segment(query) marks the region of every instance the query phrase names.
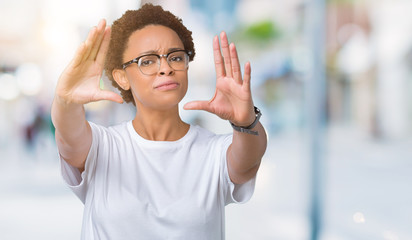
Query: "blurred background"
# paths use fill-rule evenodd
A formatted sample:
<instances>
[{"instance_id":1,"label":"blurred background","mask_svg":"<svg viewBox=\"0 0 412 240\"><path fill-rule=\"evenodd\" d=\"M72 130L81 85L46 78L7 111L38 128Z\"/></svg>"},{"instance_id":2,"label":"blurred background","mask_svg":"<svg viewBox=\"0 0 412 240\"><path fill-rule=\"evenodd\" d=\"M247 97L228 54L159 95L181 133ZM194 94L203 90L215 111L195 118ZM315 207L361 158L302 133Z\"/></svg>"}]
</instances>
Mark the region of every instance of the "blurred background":
<instances>
[{"instance_id":1,"label":"blurred background","mask_svg":"<svg viewBox=\"0 0 412 240\"><path fill-rule=\"evenodd\" d=\"M197 54L189 69L189 91L183 102L209 99L213 96L215 83L212 49L212 37L223 30L227 31L230 41L236 42L242 64L250 60L252 68L252 87L254 102L263 112L261 120L269 134L269 144L259 172L254 196L247 204L226 206L226 239L333 240L412 240L412 1L408 0L253 0L167 0L149 1L127 0L0 0L0 239L79 239L81 227L83 205L62 182L50 113L50 108L57 79L90 29L104 17L110 24L128 9L136 9L142 4L148 2L159 4L182 18L185 25L192 30ZM133 118L134 112L132 105L101 102L86 105L89 120L106 126ZM217 133L225 133L233 131L228 123L208 113L182 110L181 115L185 121L203 126ZM111 84L103 78L102 87L111 90Z\"/></svg>"}]
</instances>

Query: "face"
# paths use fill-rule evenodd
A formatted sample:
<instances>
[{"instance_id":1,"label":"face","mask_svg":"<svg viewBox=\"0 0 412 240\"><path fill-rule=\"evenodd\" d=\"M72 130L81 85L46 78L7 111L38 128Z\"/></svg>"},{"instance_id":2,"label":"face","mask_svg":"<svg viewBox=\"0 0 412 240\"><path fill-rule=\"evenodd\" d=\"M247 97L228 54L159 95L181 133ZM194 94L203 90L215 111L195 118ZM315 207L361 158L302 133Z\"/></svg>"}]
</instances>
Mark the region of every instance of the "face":
<instances>
[{"instance_id":1,"label":"face","mask_svg":"<svg viewBox=\"0 0 412 240\"><path fill-rule=\"evenodd\" d=\"M119 85L125 89L130 88L134 98L137 107L146 107L158 109L164 109L174 107L182 100L186 93L188 85L187 74L187 69L181 70L176 70L170 67L165 57L161 57L159 70L155 73L151 75L144 74L139 68L137 63L130 64L123 70L117 70L114 76ZM150 25L136 31L129 37L128 44L123 56L124 63L138 57L148 54L152 54L165 55L175 50L179 49L184 50L184 45L176 33L170 28L158 25Z\"/></svg>"}]
</instances>

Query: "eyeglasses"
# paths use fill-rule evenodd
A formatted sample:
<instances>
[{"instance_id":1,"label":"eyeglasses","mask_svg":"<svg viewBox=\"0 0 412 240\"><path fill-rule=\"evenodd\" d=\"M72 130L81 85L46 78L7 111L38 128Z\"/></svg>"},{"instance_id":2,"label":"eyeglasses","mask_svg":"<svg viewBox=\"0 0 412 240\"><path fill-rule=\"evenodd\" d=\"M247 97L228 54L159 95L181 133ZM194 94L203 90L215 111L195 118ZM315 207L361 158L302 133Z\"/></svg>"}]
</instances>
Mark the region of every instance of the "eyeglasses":
<instances>
[{"instance_id":1,"label":"eyeglasses","mask_svg":"<svg viewBox=\"0 0 412 240\"><path fill-rule=\"evenodd\" d=\"M121 65L123 69L127 68L130 64L137 63L138 66L141 72L146 75L152 75L157 73L160 69L160 58L165 57L168 64L173 70L180 71L184 70L188 67L189 59L189 55L191 55L191 51L187 52L184 50L175 50L165 54L161 55L155 54L149 54L140 56L129 61Z\"/></svg>"}]
</instances>

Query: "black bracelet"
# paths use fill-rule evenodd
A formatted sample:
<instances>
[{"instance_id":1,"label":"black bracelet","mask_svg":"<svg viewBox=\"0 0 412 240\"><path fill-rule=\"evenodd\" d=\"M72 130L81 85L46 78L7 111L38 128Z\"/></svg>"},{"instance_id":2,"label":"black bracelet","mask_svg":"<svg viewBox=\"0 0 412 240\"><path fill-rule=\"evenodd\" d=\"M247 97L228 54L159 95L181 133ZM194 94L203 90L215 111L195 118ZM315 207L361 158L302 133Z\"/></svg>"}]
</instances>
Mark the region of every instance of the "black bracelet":
<instances>
[{"instance_id":1,"label":"black bracelet","mask_svg":"<svg viewBox=\"0 0 412 240\"><path fill-rule=\"evenodd\" d=\"M258 133L259 132L250 130L253 129L255 127L259 120L262 114L260 110L255 106L254 105L254 109L256 117L254 121L251 125L245 127L243 126L237 126L231 122L229 121L233 129L237 131L254 135L258 135Z\"/></svg>"}]
</instances>

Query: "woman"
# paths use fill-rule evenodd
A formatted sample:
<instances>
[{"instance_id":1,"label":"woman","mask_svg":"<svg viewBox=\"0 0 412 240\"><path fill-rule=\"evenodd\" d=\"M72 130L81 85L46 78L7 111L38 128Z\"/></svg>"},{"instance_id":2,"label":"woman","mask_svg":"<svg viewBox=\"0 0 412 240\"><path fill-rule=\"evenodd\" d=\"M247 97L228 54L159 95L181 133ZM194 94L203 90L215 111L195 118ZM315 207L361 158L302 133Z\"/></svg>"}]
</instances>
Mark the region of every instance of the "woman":
<instances>
[{"instance_id":1,"label":"woman","mask_svg":"<svg viewBox=\"0 0 412 240\"><path fill-rule=\"evenodd\" d=\"M215 96L209 101L196 101L185 104L184 110L205 110L231 122L234 129L233 134L216 135L202 128L185 123L179 116L178 105L186 93L188 85L187 67L195 54L191 33L176 16L160 7L148 4L135 11L128 11L109 28L103 20L91 30L85 42L80 46L71 62L62 74L58 82L52 107L52 117L56 130L56 139L61 159L63 177L70 187L85 205L82 232L82 239L224 239L224 206L230 203L247 201L253 193L256 174L266 147L266 133L259 122L260 112L253 105L250 88L250 64L246 62L243 80L234 44L229 44L224 31L220 35L222 55L217 35L213 40L213 47L217 80ZM108 100L120 103L131 102L136 106L136 115L133 120L107 128L88 122L85 117L84 104L102 100ZM115 87L119 88L122 96L99 88L99 82L103 69Z\"/></svg>"}]
</instances>

